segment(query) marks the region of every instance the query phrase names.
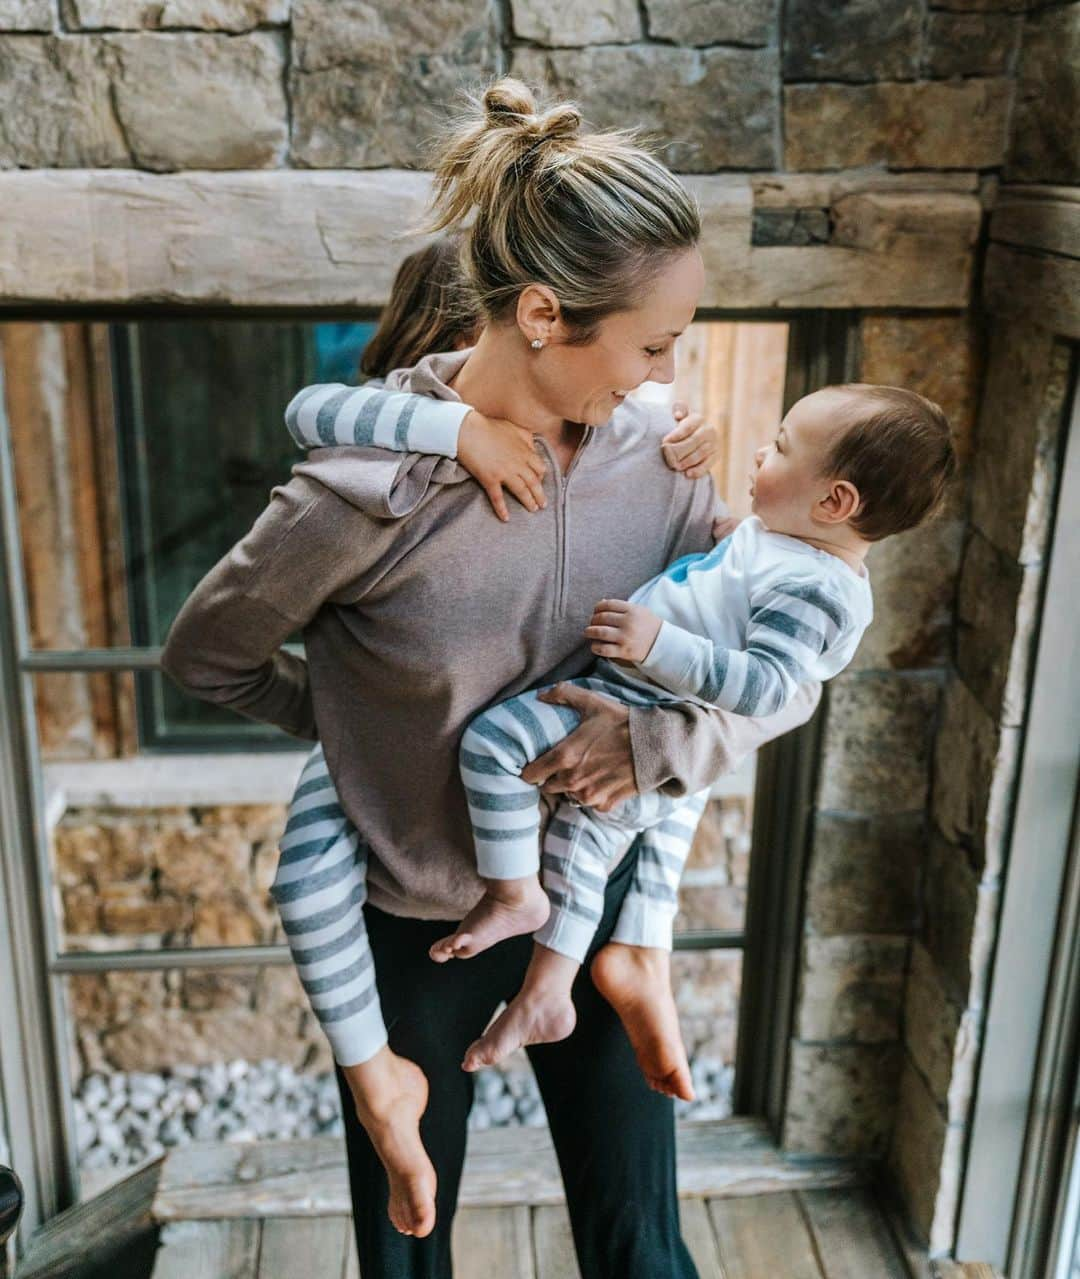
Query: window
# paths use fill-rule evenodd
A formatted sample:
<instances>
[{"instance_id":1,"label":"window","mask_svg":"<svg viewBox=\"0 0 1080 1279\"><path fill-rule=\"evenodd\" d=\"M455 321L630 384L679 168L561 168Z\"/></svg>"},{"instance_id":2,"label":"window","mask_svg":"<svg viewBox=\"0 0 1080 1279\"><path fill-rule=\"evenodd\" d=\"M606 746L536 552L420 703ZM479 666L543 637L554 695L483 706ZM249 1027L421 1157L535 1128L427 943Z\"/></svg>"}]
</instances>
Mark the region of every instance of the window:
<instances>
[{"instance_id":1,"label":"window","mask_svg":"<svg viewBox=\"0 0 1080 1279\"><path fill-rule=\"evenodd\" d=\"M156 671L156 651L176 610L205 571L244 533L297 457L282 426L282 408L298 385L317 380L349 380L371 326L298 321L172 318L118 324L0 323L6 415L16 482L4 528L21 534L25 633L16 633L14 669L37 713L30 741L47 764L37 820L26 825L47 905L42 922L59 1032L73 1046L55 1064L73 1114L90 1076L107 1070L145 1073L187 1066L223 1050L239 1025L259 1029L258 1052L311 1072L328 1065L296 982L267 892L283 810L300 757L276 748L294 744L174 691ZM754 769L719 783L683 884L675 976L685 1034L698 1068L699 1118L767 1108L764 1090L733 1089L733 1075L767 1081L769 1041L782 1046L785 975L775 958L790 927L787 850L800 836L787 806L798 745L764 763L771 780L754 813ZM785 402L840 373L826 357L834 323L807 316L791 324L728 319L694 324L681 341L676 384L641 388L644 396L686 400L722 428L726 445L717 470L735 515L747 511L743 473L755 446L772 437ZM78 1151L70 1135L66 1154L89 1193L109 1170L97 1145ZM752 822L775 810L768 826L769 859L751 857Z\"/></svg>"}]
</instances>

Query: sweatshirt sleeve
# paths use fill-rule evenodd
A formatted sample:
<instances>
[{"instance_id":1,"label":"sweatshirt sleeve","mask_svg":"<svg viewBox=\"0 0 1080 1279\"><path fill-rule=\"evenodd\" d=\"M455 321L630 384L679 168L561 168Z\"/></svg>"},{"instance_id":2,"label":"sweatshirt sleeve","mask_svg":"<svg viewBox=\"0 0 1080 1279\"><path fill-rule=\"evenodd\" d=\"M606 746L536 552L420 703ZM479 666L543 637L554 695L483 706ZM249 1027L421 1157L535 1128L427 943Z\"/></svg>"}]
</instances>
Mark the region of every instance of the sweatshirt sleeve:
<instances>
[{"instance_id":1,"label":"sweatshirt sleeve","mask_svg":"<svg viewBox=\"0 0 1080 1279\"><path fill-rule=\"evenodd\" d=\"M796 688L821 672L817 661L849 634L853 622L843 601L818 582L778 581L752 595L745 649L727 648L665 620L647 657L637 665L647 676L676 694L695 697L716 707L745 716L766 716L781 711L794 695Z\"/></svg>"},{"instance_id":2,"label":"sweatshirt sleeve","mask_svg":"<svg viewBox=\"0 0 1080 1279\"><path fill-rule=\"evenodd\" d=\"M287 638L303 628L330 597L356 575L365 552L362 530L349 528L363 518L345 502L303 477L295 477L289 484L274 490L269 505L248 534L199 583L175 619L165 642L161 667L181 688L197 697L312 741L317 737L305 659L282 650Z\"/></svg>"},{"instance_id":3,"label":"sweatshirt sleeve","mask_svg":"<svg viewBox=\"0 0 1080 1279\"><path fill-rule=\"evenodd\" d=\"M350 387L339 383L312 385L298 392L286 408L285 421L293 440L302 449L344 445L376 446L404 453L414 452L456 458L460 425L471 410L467 404L404 391L393 391L377 386Z\"/></svg>"},{"instance_id":4,"label":"sweatshirt sleeve","mask_svg":"<svg viewBox=\"0 0 1080 1279\"><path fill-rule=\"evenodd\" d=\"M806 723L813 714L821 697L821 684L814 682L801 685L782 712L764 717L743 716L687 702L630 708L629 726L636 784L640 794L656 790L675 796L693 794L710 786L720 777L735 770L746 757L768 742Z\"/></svg>"}]
</instances>

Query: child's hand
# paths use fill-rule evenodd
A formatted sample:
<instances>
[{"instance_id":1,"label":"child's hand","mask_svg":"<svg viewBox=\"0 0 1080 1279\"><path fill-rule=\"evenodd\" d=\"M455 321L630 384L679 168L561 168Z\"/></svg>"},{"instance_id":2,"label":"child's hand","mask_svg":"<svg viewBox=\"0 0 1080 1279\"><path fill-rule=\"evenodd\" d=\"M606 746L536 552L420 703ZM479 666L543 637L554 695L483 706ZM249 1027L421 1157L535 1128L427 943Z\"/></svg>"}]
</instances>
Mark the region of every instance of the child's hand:
<instances>
[{"instance_id":1,"label":"child's hand","mask_svg":"<svg viewBox=\"0 0 1080 1279\"><path fill-rule=\"evenodd\" d=\"M741 521L737 518L727 515L719 515L714 519L712 527L712 536L715 544L732 534Z\"/></svg>"},{"instance_id":2,"label":"child's hand","mask_svg":"<svg viewBox=\"0 0 1080 1279\"><path fill-rule=\"evenodd\" d=\"M664 459L669 468L684 473L688 478L695 479L705 476L711 468L718 452L719 442L718 434L714 428L706 426L703 415L690 412L689 407L680 401L673 405L673 416L680 425L663 437L661 444Z\"/></svg>"},{"instance_id":3,"label":"child's hand","mask_svg":"<svg viewBox=\"0 0 1080 1279\"><path fill-rule=\"evenodd\" d=\"M585 630L584 635L592 641L591 648L593 653L599 656L633 662L643 661L651 649L662 624L661 619L645 607L620 600L601 600L595 607L589 626Z\"/></svg>"},{"instance_id":4,"label":"child's hand","mask_svg":"<svg viewBox=\"0 0 1080 1279\"><path fill-rule=\"evenodd\" d=\"M509 421L487 417L472 409L464 419L459 432L457 458L484 489L498 518L505 522L510 519L502 489L507 489L527 509L534 512L547 506L542 486L547 466L536 449L531 432Z\"/></svg>"}]
</instances>

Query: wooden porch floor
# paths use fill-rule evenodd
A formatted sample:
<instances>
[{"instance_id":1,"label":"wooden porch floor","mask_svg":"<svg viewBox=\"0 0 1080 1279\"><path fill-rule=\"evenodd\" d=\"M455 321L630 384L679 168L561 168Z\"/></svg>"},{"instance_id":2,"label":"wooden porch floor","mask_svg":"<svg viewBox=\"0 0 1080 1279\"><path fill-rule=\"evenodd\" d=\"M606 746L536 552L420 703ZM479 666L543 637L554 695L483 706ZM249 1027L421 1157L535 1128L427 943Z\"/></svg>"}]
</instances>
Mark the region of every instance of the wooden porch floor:
<instances>
[{"instance_id":1,"label":"wooden porch floor","mask_svg":"<svg viewBox=\"0 0 1080 1279\"><path fill-rule=\"evenodd\" d=\"M916 1256L906 1259L868 1189L859 1184L860 1168L838 1161L793 1161L779 1156L759 1120L735 1119L718 1123L682 1125L679 1134L679 1175L683 1232L702 1279L909 1279L927 1274ZM172 1151L163 1163L152 1214L162 1227L152 1279L359 1279L341 1143L318 1141L189 1146ZM472 1135L454 1234L455 1279L580 1279L550 1137L544 1130L494 1130Z\"/></svg>"},{"instance_id":2,"label":"wooden porch floor","mask_svg":"<svg viewBox=\"0 0 1080 1279\"><path fill-rule=\"evenodd\" d=\"M910 1279L910 1272L874 1202L863 1188L773 1193L726 1199L685 1198L681 1203L683 1233L702 1279ZM223 1279L360 1279L350 1218L297 1216L268 1219L196 1220L173 1222L164 1229L152 1279L192 1279L192 1275ZM509 1206L461 1209L454 1224L454 1279L580 1279L564 1205Z\"/></svg>"}]
</instances>

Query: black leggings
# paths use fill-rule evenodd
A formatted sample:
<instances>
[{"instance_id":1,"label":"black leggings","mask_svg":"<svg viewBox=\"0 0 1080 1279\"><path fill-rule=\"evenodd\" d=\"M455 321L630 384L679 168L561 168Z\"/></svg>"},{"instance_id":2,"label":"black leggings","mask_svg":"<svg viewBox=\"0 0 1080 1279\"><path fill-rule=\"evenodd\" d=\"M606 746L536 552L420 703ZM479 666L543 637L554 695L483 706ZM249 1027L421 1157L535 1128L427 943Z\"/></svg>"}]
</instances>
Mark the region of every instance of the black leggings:
<instances>
[{"instance_id":1,"label":"black leggings","mask_svg":"<svg viewBox=\"0 0 1080 1279\"><path fill-rule=\"evenodd\" d=\"M647 1087L617 1016L591 983L586 964L573 990L578 1019L574 1035L560 1043L527 1050L541 1091L565 1187L579 1265L584 1279L697 1279L697 1272L680 1235L676 1191L673 1104ZM421 1066L430 1084L430 1101L421 1126L423 1142L438 1174L437 1225L425 1240L401 1236L389 1222L387 1176L357 1118L346 1081L338 1069L360 1270L363 1279L452 1279L450 1240L465 1150L467 1117L473 1100L473 1078L460 1068L466 1047L482 1033L498 1003L519 989L531 952L531 938L514 938L475 958L436 966L428 957L428 946L451 930L454 924L393 917L369 906L364 908L391 1049ZM610 877L595 949L610 935L634 863L632 852Z\"/></svg>"}]
</instances>

